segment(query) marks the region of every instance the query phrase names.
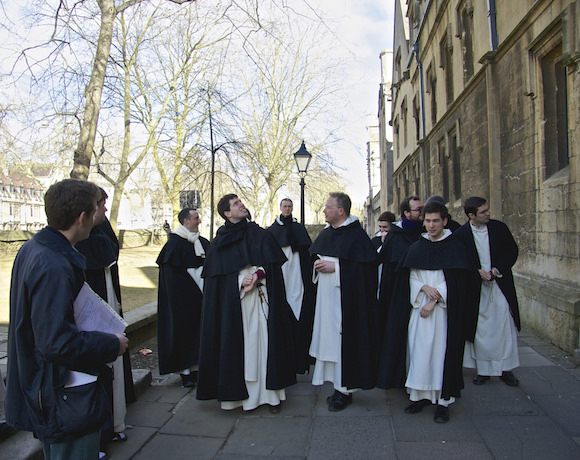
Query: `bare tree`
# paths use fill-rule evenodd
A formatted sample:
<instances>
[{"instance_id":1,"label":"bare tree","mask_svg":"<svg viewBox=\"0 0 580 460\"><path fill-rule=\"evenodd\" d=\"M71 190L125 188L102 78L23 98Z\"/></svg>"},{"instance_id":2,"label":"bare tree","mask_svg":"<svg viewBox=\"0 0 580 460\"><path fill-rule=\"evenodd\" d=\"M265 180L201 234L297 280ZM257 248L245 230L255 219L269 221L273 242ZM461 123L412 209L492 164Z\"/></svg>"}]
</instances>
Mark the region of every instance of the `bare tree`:
<instances>
[{"instance_id":1,"label":"bare tree","mask_svg":"<svg viewBox=\"0 0 580 460\"><path fill-rule=\"evenodd\" d=\"M290 22L277 21L269 26L263 25L263 29L244 43L245 60L240 79L247 86L248 96L243 98L242 104L249 109L240 115L239 138L245 139L241 154L232 159L232 169L243 195L254 212L254 219L264 225L271 222L278 209L278 193L297 174L293 154L298 148L301 140L309 136L311 126L324 112L329 98L335 96L338 87L332 80L333 63L325 59L324 49L311 47L312 39L317 30L296 30ZM320 162L328 164L323 147L318 152Z\"/></svg>"},{"instance_id":2,"label":"bare tree","mask_svg":"<svg viewBox=\"0 0 580 460\"><path fill-rule=\"evenodd\" d=\"M144 1L145 0L129 0L116 5L114 0L96 0L100 10L100 29L91 77L85 91L85 101L84 114L77 147L74 153L74 164L70 177L86 180L88 176L95 140L100 109L102 90L106 74L107 65L110 54L114 23L116 16L128 8ZM188 3L196 0L165 0L173 3L180 4Z\"/></svg>"}]
</instances>

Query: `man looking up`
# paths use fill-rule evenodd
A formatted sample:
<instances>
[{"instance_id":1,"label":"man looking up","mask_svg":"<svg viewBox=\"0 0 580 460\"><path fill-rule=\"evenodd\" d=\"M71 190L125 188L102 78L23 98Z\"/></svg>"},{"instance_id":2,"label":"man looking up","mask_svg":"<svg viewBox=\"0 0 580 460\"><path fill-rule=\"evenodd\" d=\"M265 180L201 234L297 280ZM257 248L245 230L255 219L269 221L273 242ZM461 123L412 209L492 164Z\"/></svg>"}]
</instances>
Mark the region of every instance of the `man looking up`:
<instances>
[{"instance_id":1,"label":"man looking up","mask_svg":"<svg viewBox=\"0 0 580 460\"><path fill-rule=\"evenodd\" d=\"M469 221L454 233L464 243L469 255L478 269L479 278L473 288L473 306L470 310L474 314L473 324L477 324L473 343L466 342L463 366L477 369L477 375L472 382L477 385L482 385L493 376L499 376L502 381L510 386L516 386L520 383L511 371L519 365L517 342L517 333L520 329L519 307L514 284L512 268L518 257L518 247L507 225L501 221L490 219L489 205L484 197L471 197L465 200L464 209Z\"/></svg>"},{"instance_id":2,"label":"man looking up","mask_svg":"<svg viewBox=\"0 0 580 460\"><path fill-rule=\"evenodd\" d=\"M376 322L376 289L377 285L376 262L376 252L368 236L361 227L357 217L350 214L351 199L345 193L331 193L327 199L324 211L327 225L310 248L310 253L315 257L313 282L317 285L313 335L309 353L316 359L312 381L313 385L321 385L326 381L333 382L335 393L327 398L329 411L341 411L352 402L352 393L358 389L371 389L375 386L377 349Z\"/></svg>"},{"instance_id":3,"label":"man looking up","mask_svg":"<svg viewBox=\"0 0 580 460\"><path fill-rule=\"evenodd\" d=\"M156 262L159 266L159 271L157 336L160 375L179 371L182 379L182 386L187 388L195 386L197 379L197 368L199 360L200 327L202 303L203 281L201 274L209 241L199 235L200 216L195 208L183 208L178 215L180 226L168 235L168 240L162 249Z\"/></svg>"},{"instance_id":4,"label":"man looking up","mask_svg":"<svg viewBox=\"0 0 580 460\"><path fill-rule=\"evenodd\" d=\"M248 212L241 200L234 194L227 194L219 200L217 210L226 222L218 231L207 252L203 271L204 289L197 399L203 400L218 399L223 409L232 409L241 406L246 412L266 403L272 413L279 413L281 403L285 398L285 388L296 382L292 329L296 321L286 299L281 266L287 259L271 234L254 223L247 220Z\"/></svg>"},{"instance_id":5,"label":"man looking up","mask_svg":"<svg viewBox=\"0 0 580 460\"><path fill-rule=\"evenodd\" d=\"M382 350L380 359L377 386L384 389L403 387L405 375L405 361L406 337L405 328L401 329L400 324L406 324L408 312L392 309L392 299L395 284L399 275L395 270L399 262L410 245L417 241L424 229L422 219L423 204L418 196L409 196L402 201L400 205L401 221L393 223L391 230L385 239L379 254L379 261L382 265L378 300L379 330ZM396 350L390 350L393 346Z\"/></svg>"},{"instance_id":6,"label":"man looking up","mask_svg":"<svg viewBox=\"0 0 580 460\"><path fill-rule=\"evenodd\" d=\"M298 323L295 333L296 369L297 373L304 373L308 371L312 360L308 352L312 334L312 326L314 310L314 286L312 282L312 271L308 249L311 244L311 240L304 226L296 221L292 216L293 202L288 198L284 198L280 204L281 214L267 230L273 235L288 260L281 266L284 279L287 300Z\"/></svg>"},{"instance_id":7,"label":"man looking up","mask_svg":"<svg viewBox=\"0 0 580 460\"><path fill-rule=\"evenodd\" d=\"M427 232L409 248L397 268L403 275L400 280L406 280L397 285L392 307L407 311L408 324L401 324L407 329L407 375L405 385L412 403L404 411L409 414L419 413L426 405L437 404L433 421L445 424L449 419L449 405L458 397L463 386L462 369L462 359L464 343L462 312L465 302L465 284L470 272L470 266L462 243L451 236L451 231L444 228L448 221L447 207L433 200L424 207L424 221Z\"/></svg>"},{"instance_id":8,"label":"man looking up","mask_svg":"<svg viewBox=\"0 0 580 460\"><path fill-rule=\"evenodd\" d=\"M106 363L112 362L127 349L128 341L124 334L80 331L74 321L73 304L84 283L85 257L73 248L76 243L88 237L93 226L97 203L101 195L99 189L91 182L69 179L51 185L44 197L48 225L22 246L14 262L11 283L6 400L7 423L17 429L31 431L44 443L44 459L98 458L101 427L110 413L110 406L104 390L100 391L100 379L110 375Z\"/></svg>"}]
</instances>

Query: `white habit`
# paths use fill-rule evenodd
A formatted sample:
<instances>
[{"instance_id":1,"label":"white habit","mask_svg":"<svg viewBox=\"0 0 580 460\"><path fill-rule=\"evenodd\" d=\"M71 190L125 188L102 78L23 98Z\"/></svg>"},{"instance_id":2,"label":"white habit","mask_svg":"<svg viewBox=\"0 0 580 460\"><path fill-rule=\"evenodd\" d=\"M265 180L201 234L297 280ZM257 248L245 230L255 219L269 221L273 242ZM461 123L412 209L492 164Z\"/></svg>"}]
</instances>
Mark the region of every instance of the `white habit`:
<instances>
[{"instance_id":1,"label":"white habit","mask_svg":"<svg viewBox=\"0 0 580 460\"><path fill-rule=\"evenodd\" d=\"M332 382L335 389L345 394L352 393L357 390L348 389L342 385L342 319L340 273L340 263L338 258L329 256L319 255L320 259L335 262L335 269L334 273L320 273L315 270L313 272L313 283L318 285L316 299L316 306L314 319L312 339L309 354L316 359L312 381L312 385L323 385L325 381ZM348 225L357 219L350 215L341 226Z\"/></svg>"},{"instance_id":2,"label":"white habit","mask_svg":"<svg viewBox=\"0 0 580 460\"><path fill-rule=\"evenodd\" d=\"M454 402L455 398L444 400L440 398L443 384L444 365L447 342L447 287L443 270L428 270L410 269L410 296L412 308L408 326L407 355L407 379L405 385L411 401L418 401L424 399L428 399L434 404L446 406ZM420 317L420 310L430 299L421 289L425 284L437 289L443 299L436 304L430 315L426 318ZM447 230L441 240L452 234ZM424 233L423 237L428 238L428 234Z\"/></svg>"},{"instance_id":3,"label":"white habit","mask_svg":"<svg viewBox=\"0 0 580 460\"><path fill-rule=\"evenodd\" d=\"M114 432L124 431L126 427L125 422L126 410L124 371L123 356L119 356L112 364L113 376L113 416ZM105 275L107 294L107 303L118 313L120 313L120 307L114 290L112 278L111 267L117 262L112 262L114 263L104 269Z\"/></svg>"},{"instance_id":4,"label":"white habit","mask_svg":"<svg viewBox=\"0 0 580 460\"><path fill-rule=\"evenodd\" d=\"M255 288L245 294L241 285L243 278L246 274L254 274L258 268L265 272L263 268L248 265L239 272L238 283L240 290L244 343L244 366L245 382L249 397L242 401L224 401L220 404L222 409L230 410L242 406L246 412L264 404L275 406L285 399L285 390L266 390L267 363L268 353L268 336L267 319L269 311L267 292L264 280L257 281L264 282L262 286Z\"/></svg>"},{"instance_id":5,"label":"white habit","mask_svg":"<svg viewBox=\"0 0 580 460\"><path fill-rule=\"evenodd\" d=\"M463 363L463 367L476 368L479 375L490 376L501 376L503 371L510 371L519 366L519 360L517 344L517 331L509 309L509 303L496 282L490 282L482 281L478 320L474 343L466 342ZM491 272L491 257L488 230L486 224L478 228L470 224L482 269Z\"/></svg>"},{"instance_id":6,"label":"white habit","mask_svg":"<svg viewBox=\"0 0 580 460\"><path fill-rule=\"evenodd\" d=\"M282 272L286 290L286 297L296 319L299 321L304 293L304 287L300 262L300 257L298 252L293 252L291 246L281 247L288 260L282 265Z\"/></svg>"}]
</instances>

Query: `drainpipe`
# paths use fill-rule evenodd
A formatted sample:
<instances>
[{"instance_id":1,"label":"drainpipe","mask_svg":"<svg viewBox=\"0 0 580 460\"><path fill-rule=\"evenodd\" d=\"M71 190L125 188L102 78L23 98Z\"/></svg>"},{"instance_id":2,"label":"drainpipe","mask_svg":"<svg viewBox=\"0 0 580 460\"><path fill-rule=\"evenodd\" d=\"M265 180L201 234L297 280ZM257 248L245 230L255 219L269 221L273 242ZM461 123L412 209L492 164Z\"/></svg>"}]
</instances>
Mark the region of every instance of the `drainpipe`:
<instances>
[{"instance_id":1,"label":"drainpipe","mask_svg":"<svg viewBox=\"0 0 580 460\"><path fill-rule=\"evenodd\" d=\"M492 51L496 51L498 44L497 26L496 9L496 4L495 0L487 0L488 8L489 27L490 35L490 45Z\"/></svg>"},{"instance_id":2,"label":"drainpipe","mask_svg":"<svg viewBox=\"0 0 580 460\"><path fill-rule=\"evenodd\" d=\"M413 45L413 53L415 54L415 58L419 69L420 83L420 94L421 116L421 130L422 130L420 138L424 139L426 135L425 115L424 92L423 67L422 63L419 56L419 46L416 41Z\"/></svg>"},{"instance_id":3,"label":"drainpipe","mask_svg":"<svg viewBox=\"0 0 580 460\"><path fill-rule=\"evenodd\" d=\"M491 51L485 54L487 57L485 61L486 77L488 136L489 162L489 198L488 202L492 212L492 218L502 220L503 216L502 202L503 190L501 176L501 161L500 120L498 93L499 82L495 71L494 56L498 46L498 41L496 15L496 4L495 0L487 0Z\"/></svg>"}]
</instances>

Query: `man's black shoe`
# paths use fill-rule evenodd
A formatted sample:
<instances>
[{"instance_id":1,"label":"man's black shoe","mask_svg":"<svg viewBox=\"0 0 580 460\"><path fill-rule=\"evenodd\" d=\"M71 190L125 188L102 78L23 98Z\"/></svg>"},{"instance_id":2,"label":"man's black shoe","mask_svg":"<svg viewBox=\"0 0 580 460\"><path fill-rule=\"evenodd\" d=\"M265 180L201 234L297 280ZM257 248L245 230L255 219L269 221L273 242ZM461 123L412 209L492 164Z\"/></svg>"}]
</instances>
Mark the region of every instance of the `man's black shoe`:
<instances>
[{"instance_id":1,"label":"man's black shoe","mask_svg":"<svg viewBox=\"0 0 580 460\"><path fill-rule=\"evenodd\" d=\"M437 405L434 417L434 421L437 423L447 423L449 420L449 408L444 406L438 405Z\"/></svg>"},{"instance_id":2,"label":"man's black shoe","mask_svg":"<svg viewBox=\"0 0 580 460\"><path fill-rule=\"evenodd\" d=\"M197 372L194 373L187 374L180 374L180 375L182 379L182 386L185 388L194 388L197 382Z\"/></svg>"},{"instance_id":3,"label":"man's black shoe","mask_svg":"<svg viewBox=\"0 0 580 460\"><path fill-rule=\"evenodd\" d=\"M430 400L426 399L416 401L412 403L404 409L404 412L408 414L415 414L420 412L426 407L432 404Z\"/></svg>"},{"instance_id":4,"label":"man's black shoe","mask_svg":"<svg viewBox=\"0 0 580 460\"><path fill-rule=\"evenodd\" d=\"M333 398L329 404L328 410L333 412L340 411L344 409L352 403L352 394L344 394L339 392L338 396L333 395Z\"/></svg>"},{"instance_id":5,"label":"man's black shoe","mask_svg":"<svg viewBox=\"0 0 580 460\"><path fill-rule=\"evenodd\" d=\"M337 390L335 390L335 392L331 395L326 398L326 402L329 404L342 394L342 393Z\"/></svg>"},{"instance_id":6,"label":"man's black shoe","mask_svg":"<svg viewBox=\"0 0 580 460\"><path fill-rule=\"evenodd\" d=\"M473 383L476 385L481 385L485 384L486 381L490 379L490 377L488 376L478 375L473 379Z\"/></svg>"},{"instance_id":7,"label":"man's black shoe","mask_svg":"<svg viewBox=\"0 0 580 460\"><path fill-rule=\"evenodd\" d=\"M503 371L501 376L500 379L501 380L506 384L510 386L517 386L519 385L519 381L511 371Z\"/></svg>"},{"instance_id":8,"label":"man's black shoe","mask_svg":"<svg viewBox=\"0 0 580 460\"><path fill-rule=\"evenodd\" d=\"M274 414L279 414L281 411L281 403L277 404L279 405L268 405L269 413Z\"/></svg>"}]
</instances>

